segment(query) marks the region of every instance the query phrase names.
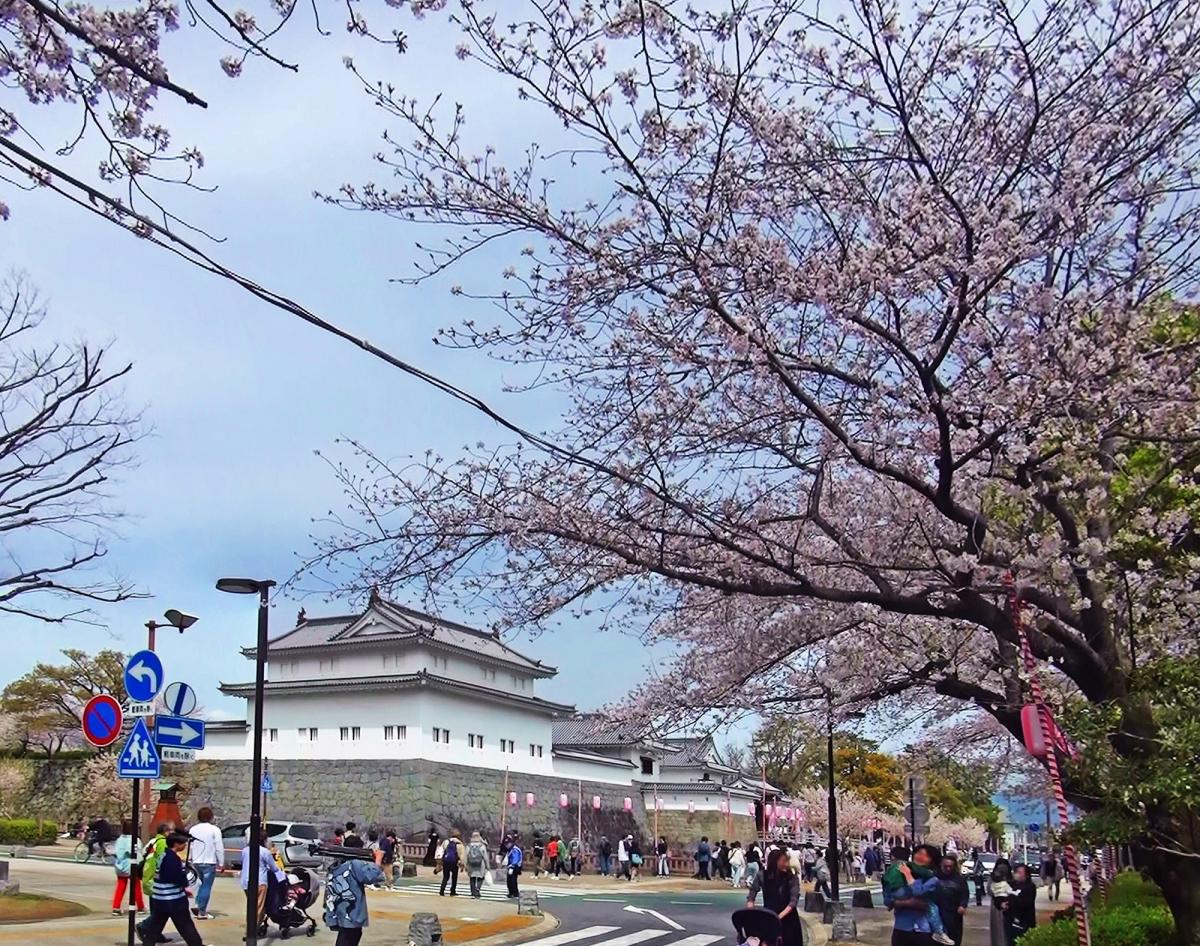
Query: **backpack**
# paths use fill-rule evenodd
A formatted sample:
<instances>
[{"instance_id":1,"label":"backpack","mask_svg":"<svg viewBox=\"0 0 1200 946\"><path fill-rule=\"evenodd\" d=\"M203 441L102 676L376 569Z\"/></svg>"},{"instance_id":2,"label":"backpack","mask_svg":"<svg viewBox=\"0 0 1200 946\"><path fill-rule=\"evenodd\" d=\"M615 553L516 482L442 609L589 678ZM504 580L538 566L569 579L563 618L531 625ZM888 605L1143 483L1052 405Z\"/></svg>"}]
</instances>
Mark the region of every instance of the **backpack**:
<instances>
[{"instance_id":1,"label":"backpack","mask_svg":"<svg viewBox=\"0 0 1200 946\"><path fill-rule=\"evenodd\" d=\"M467 859L467 865L469 869L477 870L485 866L486 862L486 851L483 845L477 842L473 842L468 848Z\"/></svg>"},{"instance_id":2,"label":"backpack","mask_svg":"<svg viewBox=\"0 0 1200 946\"><path fill-rule=\"evenodd\" d=\"M443 855L443 864L449 867L453 867L457 866L459 858L458 851L459 843L452 839L447 842Z\"/></svg>"}]
</instances>

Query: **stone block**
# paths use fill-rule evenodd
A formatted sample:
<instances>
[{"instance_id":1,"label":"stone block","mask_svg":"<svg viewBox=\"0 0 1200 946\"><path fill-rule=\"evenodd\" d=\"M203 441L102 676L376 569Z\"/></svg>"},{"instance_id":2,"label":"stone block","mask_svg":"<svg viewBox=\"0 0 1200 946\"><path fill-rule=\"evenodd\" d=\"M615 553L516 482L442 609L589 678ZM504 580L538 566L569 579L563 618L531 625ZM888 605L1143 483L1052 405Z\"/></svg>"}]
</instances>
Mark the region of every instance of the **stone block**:
<instances>
[{"instance_id":1,"label":"stone block","mask_svg":"<svg viewBox=\"0 0 1200 946\"><path fill-rule=\"evenodd\" d=\"M852 896L852 906L855 908L874 908L873 895L871 890L866 889L854 890Z\"/></svg>"},{"instance_id":2,"label":"stone block","mask_svg":"<svg viewBox=\"0 0 1200 946\"><path fill-rule=\"evenodd\" d=\"M413 914L409 928L409 943L413 946L440 946L442 939L442 929L439 918L436 914L422 912Z\"/></svg>"},{"instance_id":3,"label":"stone block","mask_svg":"<svg viewBox=\"0 0 1200 946\"><path fill-rule=\"evenodd\" d=\"M846 905L838 901L829 901L824 904L822 915L822 919L823 923L828 924L833 923L836 917L846 912Z\"/></svg>"},{"instance_id":4,"label":"stone block","mask_svg":"<svg viewBox=\"0 0 1200 946\"><path fill-rule=\"evenodd\" d=\"M0 896L9 895L15 895L20 892L19 883L15 881L4 880L0 880Z\"/></svg>"},{"instance_id":5,"label":"stone block","mask_svg":"<svg viewBox=\"0 0 1200 946\"><path fill-rule=\"evenodd\" d=\"M22 858L26 857L28 853L26 847L14 846L10 853L12 858Z\"/></svg>"},{"instance_id":6,"label":"stone block","mask_svg":"<svg viewBox=\"0 0 1200 946\"><path fill-rule=\"evenodd\" d=\"M417 877L417 864L413 863L404 863L400 872L402 877L410 877L414 878Z\"/></svg>"},{"instance_id":7,"label":"stone block","mask_svg":"<svg viewBox=\"0 0 1200 946\"><path fill-rule=\"evenodd\" d=\"M848 912L843 912L833 918L832 929L830 937L833 942L853 942L857 940L857 926L853 915Z\"/></svg>"},{"instance_id":8,"label":"stone block","mask_svg":"<svg viewBox=\"0 0 1200 946\"><path fill-rule=\"evenodd\" d=\"M519 896L518 907L518 915L525 916L542 916L543 914L540 908L538 894L536 890L522 891Z\"/></svg>"},{"instance_id":9,"label":"stone block","mask_svg":"<svg viewBox=\"0 0 1200 946\"><path fill-rule=\"evenodd\" d=\"M825 899L823 894L819 892L806 892L804 895L804 912L815 913L823 913L825 906Z\"/></svg>"},{"instance_id":10,"label":"stone block","mask_svg":"<svg viewBox=\"0 0 1200 946\"><path fill-rule=\"evenodd\" d=\"M0 860L0 883L5 882L9 879L9 865L7 861Z\"/></svg>"}]
</instances>

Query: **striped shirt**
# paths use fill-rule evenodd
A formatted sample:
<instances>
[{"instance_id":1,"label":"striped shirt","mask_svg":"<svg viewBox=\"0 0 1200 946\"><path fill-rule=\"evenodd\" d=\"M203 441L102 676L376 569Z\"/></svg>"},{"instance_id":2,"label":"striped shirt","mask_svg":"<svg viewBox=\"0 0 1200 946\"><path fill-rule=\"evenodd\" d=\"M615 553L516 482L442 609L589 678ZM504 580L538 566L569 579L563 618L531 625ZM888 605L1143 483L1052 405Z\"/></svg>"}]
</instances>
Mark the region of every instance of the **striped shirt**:
<instances>
[{"instance_id":1,"label":"striped shirt","mask_svg":"<svg viewBox=\"0 0 1200 946\"><path fill-rule=\"evenodd\" d=\"M161 855L151 891L152 899L160 901L172 901L186 898L185 890L187 881L183 863L175 851L168 849Z\"/></svg>"}]
</instances>

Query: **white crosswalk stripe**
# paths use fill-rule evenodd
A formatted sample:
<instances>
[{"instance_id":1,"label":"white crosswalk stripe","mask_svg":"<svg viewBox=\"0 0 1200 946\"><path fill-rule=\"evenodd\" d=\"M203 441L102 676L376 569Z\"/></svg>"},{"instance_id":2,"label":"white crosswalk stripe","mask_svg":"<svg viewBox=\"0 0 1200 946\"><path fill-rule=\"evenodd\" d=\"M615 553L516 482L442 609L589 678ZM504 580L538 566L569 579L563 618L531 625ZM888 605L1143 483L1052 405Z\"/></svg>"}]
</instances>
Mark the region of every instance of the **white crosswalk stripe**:
<instances>
[{"instance_id":1,"label":"white crosswalk stripe","mask_svg":"<svg viewBox=\"0 0 1200 946\"><path fill-rule=\"evenodd\" d=\"M522 946L561 946L581 940L599 936L616 931L620 927L612 926L593 926L587 928L556 934L522 944Z\"/></svg>"},{"instance_id":2,"label":"white crosswalk stripe","mask_svg":"<svg viewBox=\"0 0 1200 946\"><path fill-rule=\"evenodd\" d=\"M596 946L635 946L640 943L667 935L669 931L658 929L642 929L606 941Z\"/></svg>"},{"instance_id":3,"label":"white crosswalk stripe","mask_svg":"<svg viewBox=\"0 0 1200 946\"><path fill-rule=\"evenodd\" d=\"M726 938L720 935L706 934L697 934L665 945L668 946L708 946L713 943Z\"/></svg>"}]
</instances>

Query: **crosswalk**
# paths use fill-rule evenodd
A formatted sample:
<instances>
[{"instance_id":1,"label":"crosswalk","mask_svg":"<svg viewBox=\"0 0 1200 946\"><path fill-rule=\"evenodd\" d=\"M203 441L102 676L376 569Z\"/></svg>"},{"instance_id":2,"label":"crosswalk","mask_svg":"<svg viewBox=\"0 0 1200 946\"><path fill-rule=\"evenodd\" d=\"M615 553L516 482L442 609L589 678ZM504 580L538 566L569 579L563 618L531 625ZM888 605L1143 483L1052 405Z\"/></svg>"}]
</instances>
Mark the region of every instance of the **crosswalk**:
<instances>
[{"instance_id":1,"label":"crosswalk","mask_svg":"<svg viewBox=\"0 0 1200 946\"><path fill-rule=\"evenodd\" d=\"M633 946L654 941L654 946L708 946L728 937L715 934L697 934L687 935L682 932L649 927L625 932L620 927L599 925L556 934L525 942L520 946L568 946L572 944L582 944L586 940L591 940L586 946ZM622 934L611 938L603 939L613 933Z\"/></svg>"},{"instance_id":2,"label":"crosswalk","mask_svg":"<svg viewBox=\"0 0 1200 946\"><path fill-rule=\"evenodd\" d=\"M441 891L440 881L436 883L416 883L400 885L386 889L382 892L414 895L438 895ZM508 898L505 886L489 886L485 885L481 892L481 899L493 901L504 901ZM562 898L582 894L586 891L556 890L548 890L537 888L539 898ZM469 898L469 884L461 878L457 889L459 898Z\"/></svg>"}]
</instances>

